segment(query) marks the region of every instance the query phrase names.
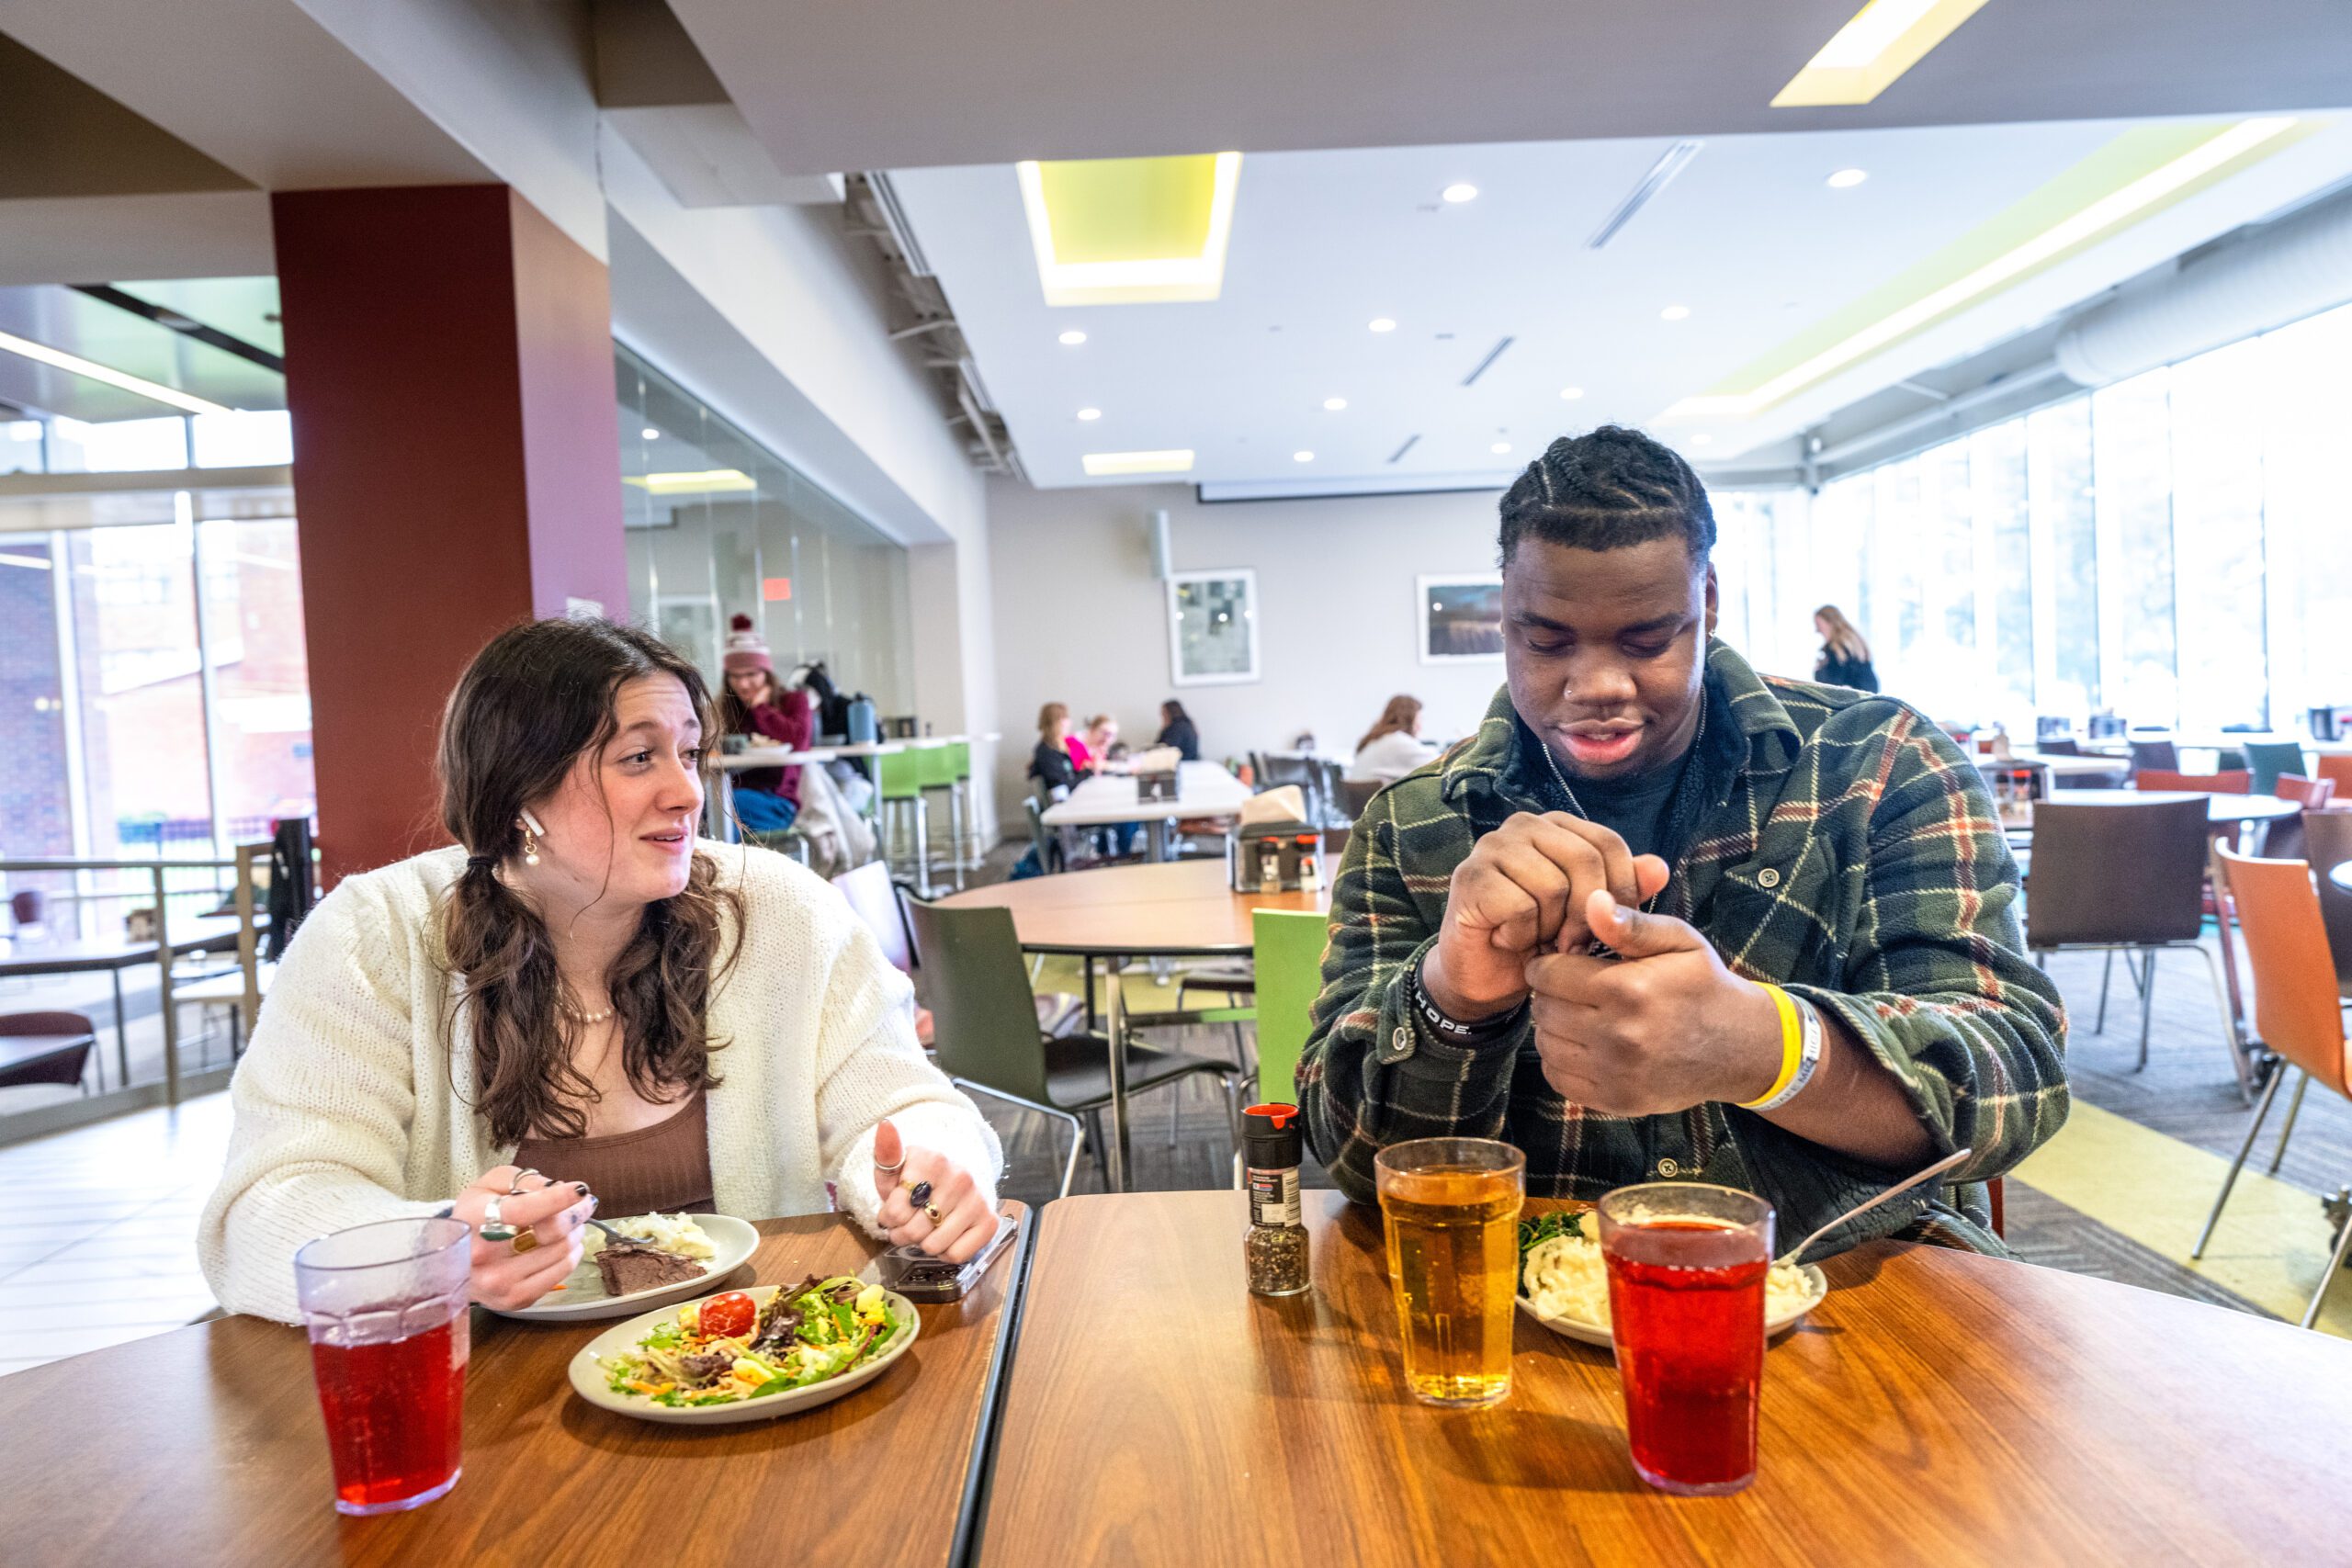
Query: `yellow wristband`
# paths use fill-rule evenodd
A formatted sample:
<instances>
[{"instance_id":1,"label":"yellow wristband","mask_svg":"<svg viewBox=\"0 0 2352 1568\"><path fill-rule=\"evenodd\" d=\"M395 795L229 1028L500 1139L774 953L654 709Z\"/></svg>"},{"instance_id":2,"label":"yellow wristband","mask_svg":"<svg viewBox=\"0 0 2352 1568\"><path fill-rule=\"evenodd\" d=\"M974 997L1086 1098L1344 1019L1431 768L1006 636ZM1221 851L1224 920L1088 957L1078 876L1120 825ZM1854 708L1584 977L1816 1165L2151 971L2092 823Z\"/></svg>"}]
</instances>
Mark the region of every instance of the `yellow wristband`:
<instances>
[{"instance_id":1,"label":"yellow wristband","mask_svg":"<svg viewBox=\"0 0 2352 1568\"><path fill-rule=\"evenodd\" d=\"M1781 987L1763 983L1762 987L1773 999L1781 1021L1783 1049L1783 1057L1779 1075L1767 1091L1752 1101L1739 1103L1742 1109L1756 1110L1770 1102L1785 1089L1799 1071L1803 1054L1803 1030L1794 1001Z\"/></svg>"}]
</instances>

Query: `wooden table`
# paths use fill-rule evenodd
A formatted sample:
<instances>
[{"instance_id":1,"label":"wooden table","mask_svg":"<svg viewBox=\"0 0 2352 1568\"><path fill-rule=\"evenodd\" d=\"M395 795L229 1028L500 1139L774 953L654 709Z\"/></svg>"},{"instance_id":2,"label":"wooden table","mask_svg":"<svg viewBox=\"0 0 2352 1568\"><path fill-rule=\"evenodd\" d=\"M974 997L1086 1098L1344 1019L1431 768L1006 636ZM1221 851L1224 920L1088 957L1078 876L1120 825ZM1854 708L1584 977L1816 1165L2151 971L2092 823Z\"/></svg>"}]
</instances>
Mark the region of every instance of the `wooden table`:
<instances>
[{"instance_id":1,"label":"wooden table","mask_svg":"<svg viewBox=\"0 0 2352 1568\"><path fill-rule=\"evenodd\" d=\"M128 969L158 963L158 942L103 940L23 943L0 960L0 979L53 975L106 972L110 979L121 1088L130 1083L121 976ZM234 917L179 916L169 921L170 950L175 957L200 952L224 952L238 947L240 924ZM99 1058L98 1089L105 1089L102 1053Z\"/></svg>"},{"instance_id":2,"label":"wooden table","mask_svg":"<svg viewBox=\"0 0 2352 1568\"><path fill-rule=\"evenodd\" d=\"M1080 956L1086 960L1086 991L1091 1010L1093 964L1100 959L1109 968L1109 1015L1103 1031L1114 1043L1112 1054L1112 1134L1106 1155L1112 1189L1125 1190L1128 1149L1121 969L1131 957L1246 956L1253 951L1252 914L1258 909L1328 911L1331 857L1324 856L1325 888L1316 893L1235 893L1223 861L1202 860L1114 867L1032 878L972 889L937 900L943 907L1010 908L1021 945L1029 952Z\"/></svg>"},{"instance_id":3,"label":"wooden table","mask_svg":"<svg viewBox=\"0 0 2352 1568\"><path fill-rule=\"evenodd\" d=\"M1011 1567L1054 1562L1216 1568L1224 1564L1879 1564L2343 1562L2347 1549L2335 1497L2352 1457L2352 1345L2271 1321L2055 1270L1931 1248L1875 1243L1826 1264L1835 1290L1804 1326L1777 1342L1766 1359L1758 1482L1731 1498L1674 1499L1640 1483L1627 1456L1621 1388L1610 1355L1520 1320L1510 1401L1489 1411L1439 1411L1405 1394L1378 1216L1328 1191L1306 1194L1317 1291L1282 1303L1250 1298L1243 1285L1242 1194L1188 1192L1070 1197L1046 1209L998 1445L978 1562Z\"/></svg>"},{"instance_id":4,"label":"wooden table","mask_svg":"<svg viewBox=\"0 0 2352 1568\"><path fill-rule=\"evenodd\" d=\"M2210 794L2189 791L2143 791L2125 789L2074 789L2052 796L2049 803L2066 806L2126 805L2185 799L2201 795L2208 803L2209 820L2216 825L2267 823L2299 816L2304 807L2301 803L2269 795L2233 794Z\"/></svg>"},{"instance_id":5,"label":"wooden table","mask_svg":"<svg viewBox=\"0 0 2352 1568\"><path fill-rule=\"evenodd\" d=\"M1170 860L1169 821L1182 818L1236 818L1251 795L1251 789L1217 763L1190 761L1179 764L1176 799L1141 802L1133 776L1098 773L1080 782L1067 799L1046 809L1041 818L1050 827L1076 827L1141 823L1148 827L1149 860L1158 863Z\"/></svg>"},{"instance_id":6,"label":"wooden table","mask_svg":"<svg viewBox=\"0 0 2352 1568\"><path fill-rule=\"evenodd\" d=\"M763 1561L954 1568L965 1559L1031 1238L1023 1235L963 1303L921 1308L922 1331L902 1363L867 1388L803 1415L740 1426L689 1427L640 1422L588 1405L571 1392L565 1369L572 1353L610 1324L522 1324L476 1312L467 1391L463 1475L448 1496L413 1511L362 1519L335 1514L326 1444L301 1330L243 1316L208 1323L0 1378L0 1429L9 1459L0 1502L0 1559L28 1564L437 1564L694 1565ZM806 1273L855 1272L880 1248L840 1215L761 1222L763 1243L729 1284L793 1282Z\"/></svg>"}]
</instances>

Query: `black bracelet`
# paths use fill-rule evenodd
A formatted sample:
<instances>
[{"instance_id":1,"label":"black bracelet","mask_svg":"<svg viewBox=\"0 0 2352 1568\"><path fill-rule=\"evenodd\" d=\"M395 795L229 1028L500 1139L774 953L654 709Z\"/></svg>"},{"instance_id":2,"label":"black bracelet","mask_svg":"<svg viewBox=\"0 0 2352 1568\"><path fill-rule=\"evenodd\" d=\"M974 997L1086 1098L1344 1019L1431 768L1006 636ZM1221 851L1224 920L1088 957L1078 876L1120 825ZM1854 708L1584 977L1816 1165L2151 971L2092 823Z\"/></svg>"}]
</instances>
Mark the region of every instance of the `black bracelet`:
<instances>
[{"instance_id":1,"label":"black bracelet","mask_svg":"<svg viewBox=\"0 0 2352 1568\"><path fill-rule=\"evenodd\" d=\"M1457 1043L1481 1043L1500 1036L1517 1024L1527 1005L1524 998L1516 1007L1498 1015L1468 1024L1456 1020L1440 1010L1429 997L1422 983L1419 962L1407 975L1408 1004L1440 1038Z\"/></svg>"}]
</instances>

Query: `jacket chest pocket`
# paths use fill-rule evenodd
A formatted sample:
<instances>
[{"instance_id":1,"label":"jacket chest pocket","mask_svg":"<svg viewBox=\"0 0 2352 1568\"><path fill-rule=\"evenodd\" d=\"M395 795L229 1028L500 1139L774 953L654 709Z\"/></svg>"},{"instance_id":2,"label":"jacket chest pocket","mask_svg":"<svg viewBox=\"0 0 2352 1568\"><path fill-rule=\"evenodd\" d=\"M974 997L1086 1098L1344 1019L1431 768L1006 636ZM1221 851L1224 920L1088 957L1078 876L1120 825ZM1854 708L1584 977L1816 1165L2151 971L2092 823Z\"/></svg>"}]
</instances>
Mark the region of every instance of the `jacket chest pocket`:
<instances>
[{"instance_id":1,"label":"jacket chest pocket","mask_svg":"<svg viewBox=\"0 0 2352 1568\"><path fill-rule=\"evenodd\" d=\"M1749 977L1803 984L1837 985L1842 978L1848 896L1840 868L1828 844L1817 835L1808 834L1792 854L1785 845L1768 845L1752 858L1724 868L1700 924L1735 971Z\"/></svg>"}]
</instances>

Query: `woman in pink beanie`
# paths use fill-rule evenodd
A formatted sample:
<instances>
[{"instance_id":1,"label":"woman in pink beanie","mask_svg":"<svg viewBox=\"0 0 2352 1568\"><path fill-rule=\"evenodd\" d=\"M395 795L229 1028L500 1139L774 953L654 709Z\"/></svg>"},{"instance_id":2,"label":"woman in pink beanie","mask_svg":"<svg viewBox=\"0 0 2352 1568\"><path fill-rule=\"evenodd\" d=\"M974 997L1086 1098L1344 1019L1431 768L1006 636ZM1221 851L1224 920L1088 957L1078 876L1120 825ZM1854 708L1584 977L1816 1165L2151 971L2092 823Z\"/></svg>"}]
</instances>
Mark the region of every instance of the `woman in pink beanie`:
<instances>
[{"instance_id":1,"label":"woman in pink beanie","mask_svg":"<svg viewBox=\"0 0 2352 1568\"><path fill-rule=\"evenodd\" d=\"M807 748L814 735L810 705L805 691L784 688L776 679L769 649L747 615L733 615L722 661L726 685L718 705L725 732L752 736L795 750ZM742 829L753 833L779 833L792 827L799 813L799 768L751 769L738 774L734 783L734 810Z\"/></svg>"}]
</instances>

